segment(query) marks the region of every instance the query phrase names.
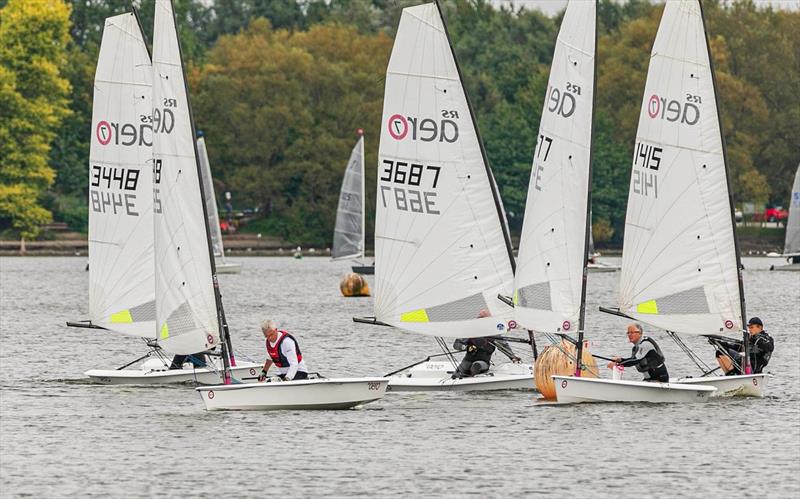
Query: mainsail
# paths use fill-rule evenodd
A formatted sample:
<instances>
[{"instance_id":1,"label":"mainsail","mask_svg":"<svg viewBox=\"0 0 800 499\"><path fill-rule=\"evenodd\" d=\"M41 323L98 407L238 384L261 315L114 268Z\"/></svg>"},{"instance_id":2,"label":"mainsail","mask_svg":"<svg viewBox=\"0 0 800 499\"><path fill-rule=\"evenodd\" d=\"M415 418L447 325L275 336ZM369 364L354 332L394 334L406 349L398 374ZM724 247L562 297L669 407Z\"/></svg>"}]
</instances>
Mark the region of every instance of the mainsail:
<instances>
[{"instance_id":1,"label":"mainsail","mask_svg":"<svg viewBox=\"0 0 800 499\"><path fill-rule=\"evenodd\" d=\"M619 300L620 311L647 324L673 332L695 334L739 333L742 329L743 304L731 204L713 74L700 5L697 0L667 2L653 47L635 144L626 220Z\"/></svg>"},{"instance_id":2,"label":"mainsail","mask_svg":"<svg viewBox=\"0 0 800 499\"><path fill-rule=\"evenodd\" d=\"M106 19L95 78L89 172L89 315L93 325L140 337L155 338L154 267L153 257L152 146L153 135L150 120L152 110L151 97L152 65L142 32L135 14L127 13Z\"/></svg>"},{"instance_id":3,"label":"mainsail","mask_svg":"<svg viewBox=\"0 0 800 499\"><path fill-rule=\"evenodd\" d=\"M786 235L784 251L784 256L795 256L800 255L800 165L798 165L791 194L789 210L789 215L786 228Z\"/></svg>"},{"instance_id":4,"label":"mainsail","mask_svg":"<svg viewBox=\"0 0 800 499\"><path fill-rule=\"evenodd\" d=\"M387 71L378 167L375 250L376 262L375 316L377 320L404 330L438 336L478 337L503 332L512 310L496 298L499 293L510 296L514 282L509 240L503 226L505 222L492 177L484 156L475 124L441 14L433 3L404 8ZM485 309L495 317L476 319Z\"/></svg>"},{"instance_id":5,"label":"mainsail","mask_svg":"<svg viewBox=\"0 0 800 499\"><path fill-rule=\"evenodd\" d=\"M344 174L337 211L332 252L332 259L358 258L363 256L365 239L364 232L365 227L364 220L364 138L362 132L359 139L352 151Z\"/></svg>"},{"instance_id":6,"label":"mainsail","mask_svg":"<svg viewBox=\"0 0 800 499\"><path fill-rule=\"evenodd\" d=\"M520 326L532 330L553 332L575 330L579 325L587 250L592 123L594 98L596 6L594 1L572 1L568 5L557 39L534 156L515 278L514 315Z\"/></svg>"},{"instance_id":7,"label":"mainsail","mask_svg":"<svg viewBox=\"0 0 800 499\"><path fill-rule=\"evenodd\" d=\"M197 151L202 175L204 198L206 206L207 220L212 247L214 255L219 257L224 261L225 256L215 193L208 155L205 143L204 137L197 138Z\"/></svg>"},{"instance_id":8,"label":"mainsail","mask_svg":"<svg viewBox=\"0 0 800 499\"><path fill-rule=\"evenodd\" d=\"M153 92L154 164L155 260L156 278L156 313L159 344L165 349L178 354L189 354L212 348L220 342L216 303L212 275L212 259L208 245L208 236L191 113L173 10L171 0L157 0L155 6L153 56L154 78Z\"/></svg>"}]
</instances>

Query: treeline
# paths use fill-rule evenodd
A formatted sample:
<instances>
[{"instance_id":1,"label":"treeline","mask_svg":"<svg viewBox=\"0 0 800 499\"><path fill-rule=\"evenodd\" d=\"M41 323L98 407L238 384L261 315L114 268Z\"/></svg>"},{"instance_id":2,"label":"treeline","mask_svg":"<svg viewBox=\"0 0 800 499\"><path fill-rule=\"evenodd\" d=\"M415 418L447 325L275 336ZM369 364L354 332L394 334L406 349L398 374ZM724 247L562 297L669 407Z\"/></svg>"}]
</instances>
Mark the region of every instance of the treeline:
<instances>
[{"instance_id":1,"label":"treeline","mask_svg":"<svg viewBox=\"0 0 800 499\"><path fill-rule=\"evenodd\" d=\"M258 207L265 218L250 225L292 241L322 245L330 243L341 177L358 128L366 130L368 212L372 212L385 71L401 9L420 2L404 0L215 0L175 0L197 127L205 132L218 195L229 190L236 209ZM51 217L85 230L87 169L93 73L105 18L129 9L130 0L93 0L76 2L69 8L59 0L0 0L0 150L3 160L0 182L0 228L30 237ZM800 13L774 10L748 1L704 3L718 83L735 199L787 205L793 173L800 157L797 134L800 115ZM445 14L490 159L514 230L521 228L532 155L560 16L551 19L537 11L494 7L486 0L444 0ZM633 144L649 58L662 7L643 0L624 3L602 0L599 5L599 47L597 105L594 145L593 217L596 242L621 242ZM137 1L146 33L152 29L153 0Z\"/></svg>"}]
</instances>

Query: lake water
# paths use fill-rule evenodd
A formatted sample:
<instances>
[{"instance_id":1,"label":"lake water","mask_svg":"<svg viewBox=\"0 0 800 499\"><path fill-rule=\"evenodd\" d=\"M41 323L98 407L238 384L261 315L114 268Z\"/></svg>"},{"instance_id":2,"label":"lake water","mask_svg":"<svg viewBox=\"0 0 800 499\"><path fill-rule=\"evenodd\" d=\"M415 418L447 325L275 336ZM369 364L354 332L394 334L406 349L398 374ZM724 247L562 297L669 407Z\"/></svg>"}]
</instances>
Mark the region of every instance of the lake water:
<instances>
[{"instance_id":1,"label":"lake water","mask_svg":"<svg viewBox=\"0 0 800 499\"><path fill-rule=\"evenodd\" d=\"M102 386L81 382L87 369L118 367L145 352L139 341L110 333L65 327L63 322L87 317L87 276L84 258L0 258L0 497L123 496L127 497L280 496L398 496L412 494L428 497L545 495L555 497L749 497L799 497L800 487L800 274L765 270L780 260L744 258L748 314L762 317L777 346L768 370L775 374L765 399L722 399L703 404L677 405L619 404L552 406L537 404L528 392L391 394L356 411L206 412L198 394L189 386L160 387ZM380 375L438 351L433 339L351 322L351 316L372 314L370 298L342 299L337 284L350 265L321 258L242 258L244 273L220 278L235 348L243 356L263 361L263 340L257 325L264 318L276 318L298 338L310 368L329 376ZM598 312L597 305L615 306L618 273L590 274L587 317L595 354L628 354L624 320ZM696 368L668 337L655 333L666 355L671 375L696 374ZM701 338L686 337L686 342L712 364L712 348Z\"/></svg>"}]
</instances>

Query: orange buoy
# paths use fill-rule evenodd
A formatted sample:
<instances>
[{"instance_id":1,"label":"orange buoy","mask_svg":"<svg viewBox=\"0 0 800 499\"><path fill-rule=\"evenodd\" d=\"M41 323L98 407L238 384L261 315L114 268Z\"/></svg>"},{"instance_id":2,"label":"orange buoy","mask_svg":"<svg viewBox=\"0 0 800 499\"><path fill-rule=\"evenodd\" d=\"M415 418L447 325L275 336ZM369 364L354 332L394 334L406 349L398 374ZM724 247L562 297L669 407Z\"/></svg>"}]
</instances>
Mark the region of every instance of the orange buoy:
<instances>
[{"instance_id":1,"label":"orange buoy","mask_svg":"<svg viewBox=\"0 0 800 499\"><path fill-rule=\"evenodd\" d=\"M367 281L362 275L355 273L347 273L342 279L340 283L340 290L344 297L363 297L370 296L370 290Z\"/></svg>"},{"instance_id":2,"label":"orange buoy","mask_svg":"<svg viewBox=\"0 0 800 499\"><path fill-rule=\"evenodd\" d=\"M563 339L559 344L546 347L534 364L535 385L545 400L556 400L556 393L552 375L558 375L569 376L574 375L576 367L573 359L576 354L576 347L569 341ZM581 372L582 377L596 378L598 372L596 363L594 358L588 350L588 342L584 342L584 347L582 351L582 360L584 367Z\"/></svg>"}]
</instances>

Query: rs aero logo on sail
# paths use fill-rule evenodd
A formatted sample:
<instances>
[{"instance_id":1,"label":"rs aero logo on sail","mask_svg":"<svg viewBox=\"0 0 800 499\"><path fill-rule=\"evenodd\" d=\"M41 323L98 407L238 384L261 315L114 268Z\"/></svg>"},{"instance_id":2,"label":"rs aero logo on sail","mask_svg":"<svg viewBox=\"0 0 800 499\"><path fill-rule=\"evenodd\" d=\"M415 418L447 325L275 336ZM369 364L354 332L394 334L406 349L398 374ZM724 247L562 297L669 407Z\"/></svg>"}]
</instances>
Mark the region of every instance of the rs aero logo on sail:
<instances>
[{"instance_id":1,"label":"rs aero logo on sail","mask_svg":"<svg viewBox=\"0 0 800 499\"><path fill-rule=\"evenodd\" d=\"M397 141L409 139L415 141L431 142L436 141L440 142L453 143L459 139L459 129L456 121L459 117L459 112L455 110L441 110L441 119L421 118L414 116L406 116L399 114L394 114L389 117L387 124L389 135Z\"/></svg>"},{"instance_id":2,"label":"rs aero logo on sail","mask_svg":"<svg viewBox=\"0 0 800 499\"><path fill-rule=\"evenodd\" d=\"M700 95L686 94L685 103L674 99L670 99L654 94L648 99L647 112L650 118L655 119L665 119L670 122L675 122L679 121L685 124L694 125L699 121L700 113L698 105L702 103Z\"/></svg>"},{"instance_id":3,"label":"rs aero logo on sail","mask_svg":"<svg viewBox=\"0 0 800 499\"><path fill-rule=\"evenodd\" d=\"M96 126L96 137L100 145L129 146L152 146L152 132L170 134L174 128L175 122L174 114L171 108L177 107L177 99L165 98L163 104L163 108L154 108L152 115L140 114L138 123L123 123L105 120L100 120Z\"/></svg>"}]
</instances>

